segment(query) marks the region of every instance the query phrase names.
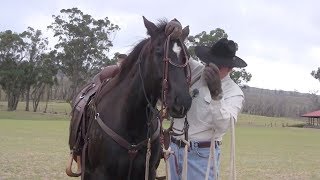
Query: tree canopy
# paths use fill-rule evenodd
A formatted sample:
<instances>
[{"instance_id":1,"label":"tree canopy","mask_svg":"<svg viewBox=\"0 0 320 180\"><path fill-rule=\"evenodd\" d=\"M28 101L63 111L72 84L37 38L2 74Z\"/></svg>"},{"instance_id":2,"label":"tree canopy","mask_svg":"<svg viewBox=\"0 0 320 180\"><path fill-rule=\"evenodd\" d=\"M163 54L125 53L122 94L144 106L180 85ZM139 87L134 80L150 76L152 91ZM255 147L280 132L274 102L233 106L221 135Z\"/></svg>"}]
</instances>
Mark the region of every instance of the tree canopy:
<instances>
[{"instance_id":1,"label":"tree canopy","mask_svg":"<svg viewBox=\"0 0 320 180\"><path fill-rule=\"evenodd\" d=\"M8 110L11 111L16 109L21 92L24 90L24 70L27 65L24 61L25 55L25 43L22 38L22 35L11 31L12 30L8 30L0 33L0 84L2 88L6 93L8 98Z\"/></svg>"},{"instance_id":2,"label":"tree canopy","mask_svg":"<svg viewBox=\"0 0 320 180\"><path fill-rule=\"evenodd\" d=\"M29 111L29 97L31 89L35 90L38 84L42 82L43 86L53 83L53 78L56 74L54 57L50 59L50 67L46 66L48 60L43 57L47 52L48 39L43 37L41 31L28 27L28 29L22 33L16 33L9 30L0 33L0 85L7 95L8 101L8 111L16 110L19 100L22 95L25 95L26 105L26 110ZM43 80L43 76L47 77L46 81Z\"/></svg>"},{"instance_id":3,"label":"tree canopy","mask_svg":"<svg viewBox=\"0 0 320 180\"><path fill-rule=\"evenodd\" d=\"M314 78L319 80L320 82L320 67L318 67L318 69L311 72L311 74Z\"/></svg>"},{"instance_id":4,"label":"tree canopy","mask_svg":"<svg viewBox=\"0 0 320 180\"><path fill-rule=\"evenodd\" d=\"M113 45L110 35L120 29L117 25L111 23L108 17L96 20L91 15L85 14L77 8L73 8L71 9L62 9L59 15L53 15L54 21L48 28L53 30L54 34L54 37L58 37L58 42L55 46L58 52L57 57L59 61L60 68L65 75L70 79L72 83L71 88L72 92L71 97L76 93L78 87L85 83L87 79L92 77L94 73L97 73L96 69L100 69L105 62L109 60L107 54Z\"/></svg>"},{"instance_id":5,"label":"tree canopy","mask_svg":"<svg viewBox=\"0 0 320 180\"><path fill-rule=\"evenodd\" d=\"M29 106L30 92L32 87L38 83L38 77L40 73L39 69L42 69L41 63L43 54L47 51L48 45L48 39L44 37L43 36L41 31L39 30L34 30L33 28L29 27L28 27L26 31L24 31L21 35L25 43L25 59L26 65L24 71L25 75L24 76L25 94L26 106L25 110L29 112Z\"/></svg>"}]
</instances>

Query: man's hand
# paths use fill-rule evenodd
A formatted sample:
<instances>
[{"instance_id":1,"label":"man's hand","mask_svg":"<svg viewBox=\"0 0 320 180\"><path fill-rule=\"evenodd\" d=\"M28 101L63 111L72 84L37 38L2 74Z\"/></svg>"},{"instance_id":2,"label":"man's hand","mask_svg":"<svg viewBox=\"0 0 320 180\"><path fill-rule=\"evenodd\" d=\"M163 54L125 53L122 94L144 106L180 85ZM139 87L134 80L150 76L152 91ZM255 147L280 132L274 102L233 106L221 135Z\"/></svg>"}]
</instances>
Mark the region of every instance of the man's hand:
<instances>
[{"instance_id":1,"label":"man's hand","mask_svg":"<svg viewBox=\"0 0 320 180\"><path fill-rule=\"evenodd\" d=\"M221 95L222 91L221 86L221 81L219 73L219 69L215 64L211 63L209 63L205 68L203 73L205 81L206 81L211 95L212 99L217 100L221 99Z\"/></svg>"},{"instance_id":2,"label":"man's hand","mask_svg":"<svg viewBox=\"0 0 320 180\"><path fill-rule=\"evenodd\" d=\"M167 24L165 28L165 33L167 36L171 35L171 38L176 39L178 39L182 34L182 26L180 22L176 19L174 19L167 23Z\"/></svg>"}]
</instances>

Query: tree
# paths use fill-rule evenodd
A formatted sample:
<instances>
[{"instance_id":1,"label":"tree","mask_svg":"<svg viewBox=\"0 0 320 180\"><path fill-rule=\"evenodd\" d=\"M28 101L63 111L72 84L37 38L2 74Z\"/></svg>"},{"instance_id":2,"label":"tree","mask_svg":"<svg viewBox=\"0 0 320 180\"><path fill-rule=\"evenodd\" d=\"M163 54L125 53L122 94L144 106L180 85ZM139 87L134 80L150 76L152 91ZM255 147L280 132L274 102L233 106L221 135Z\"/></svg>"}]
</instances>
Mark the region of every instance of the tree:
<instances>
[{"instance_id":1,"label":"tree","mask_svg":"<svg viewBox=\"0 0 320 180\"><path fill-rule=\"evenodd\" d=\"M34 30L33 28L29 27L28 28L26 32L25 30L22 34L25 44L26 57L27 63L25 68L24 85L25 86L26 104L25 110L29 112L29 107L30 91L32 86L38 83L37 80L37 76L39 76L40 71L38 71L38 70L42 64L38 62L41 61L41 57L46 50L47 50L48 42L47 38L42 37L42 32L39 30Z\"/></svg>"},{"instance_id":2,"label":"tree","mask_svg":"<svg viewBox=\"0 0 320 180\"><path fill-rule=\"evenodd\" d=\"M250 81L252 76L251 73L246 72L246 70L244 69L240 69L239 71L233 70L232 71L230 74L230 76L234 81L235 82L239 85L241 85L239 86L243 85L243 82L248 82Z\"/></svg>"},{"instance_id":3,"label":"tree","mask_svg":"<svg viewBox=\"0 0 320 180\"><path fill-rule=\"evenodd\" d=\"M317 71L315 71L315 70L311 72L311 74L314 78L319 80L320 82L320 68L319 66Z\"/></svg>"},{"instance_id":4,"label":"tree","mask_svg":"<svg viewBox=\"0 0 320 180\"><path fill-rule=\"evenodd\" d=\"M223 38L227 38L228 36L223 29L219 28L215 28L217 29L212 30L208 33L204 31L194 36L189 36L188 39L189 42L187 44L191 57L197 59L197 58L194 51L195 46L208 46L210 47L220 39ZM238 70L240 71L234 70L230 73L230 77L239 85L243 85L244 82L249 82L251 79L252 75L243 68L244 69Z\"/></svg>"},{"instance_id":5,"label":"tree","mask_svg":"<svg viewBox=\"0 0 320 180\"><path fill-rule=\"evenodd\" d=\"M320 98L316 95L318 91L314 91L316 92L312 92L310 93L314 96L311 98L314 105L318 108L320 107ZM317 71L315 70L311 72L311 75L316 79L320 81L320 67L318 67Z\"/></svg>"},{"instance_id":6,"label":"tree","mask_svg":"<svg viewBox=\"0 0 320 180\"><path fill-rule=\"evenodd\" d=\"M35 71L38 71L35 81L36 82L33 87L33 90L31 95L33 100L33 111L36 112L41 96L44 94L45 88L50 89L51 89L53 85L57 84L57 79L56 74L57 76L58 68L56 62L56 51L52 51L50 52L41 54L40 58L35 67ZM46 100L46 108L50 96L48 92Z\"/></svg>"},{"instance_id":7,"label":"tree","mask_svg":"<svg viewBox=\"0 0 320 180\"><path fill-rule=\"evenodd\" d=\"M15 33L10 30L6 30L8 31L0 32L0 84L2 88L7 95L8 99L8 111L16 110L18 104L19 98L24 89L24 79L25 73L24 71L28 64L24 61L25 55L25 44L22 38L22 35Z\"/></svg>"},{"instance_id":8,"label":"tree","mask_svg":"<svg viewBox=\"0 0 320 180\"><path fill-rule=\"evenodd\" d=\"M111 23L107 17L97 20L90 16L92 15L85 14L80 10L76 8L70 9L63 9L60 11L61 15L53 15L54 21L48 28L54 30L54 37L58 37L58 43L54 46L59 52L57 56L59 60L59 64L61 71L72 81L71 90L71 96L67 98L71 100L72 96L77 92L77 90L87 79L92 77L96 69L100 69L103 63L109 60L106 54L113 45L109 36L120 28L116 25Z\"/></svg>"}]
</instances>

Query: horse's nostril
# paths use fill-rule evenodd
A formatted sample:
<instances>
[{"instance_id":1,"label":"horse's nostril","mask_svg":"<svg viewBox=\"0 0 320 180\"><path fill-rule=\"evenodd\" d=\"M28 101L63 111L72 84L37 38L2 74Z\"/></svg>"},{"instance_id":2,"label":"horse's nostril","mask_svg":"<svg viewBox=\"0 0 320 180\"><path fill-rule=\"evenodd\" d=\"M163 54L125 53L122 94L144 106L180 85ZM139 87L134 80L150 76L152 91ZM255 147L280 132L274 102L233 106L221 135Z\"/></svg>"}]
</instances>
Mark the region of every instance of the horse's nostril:
<instances>
[{"instance_id":1,"label":"horse's nostril","mask_svg":"<svg viewBox=\"0 0 320 180\"><path fill-rule=\"evenodd\" d=\"M176 105L174 105L173 108L174 111L179 112L180 111L180 107Z\"/></svg>"},{"instance_id":2,"label":"horse's nostril","mask_svg":"<svg viewBox=\"0 0 320 180\"><path fill-rule=\"evenodd\" d=\"M184 106L180 106L176 105L175 104L174 109L176 112L177 113L181 115L184 115L185 113L186 108Z\"/></svg>"},{"instance_id":3,"label":"horse's nostril","mask_svg":"<svg viewBox=\"0 0 320 180\"><path fill-rule=\"evenodd\" d=\"M186 115L187 111L186 107L177 105L175 105L171 107L169 111L170 115L175 118L182 118Z\"/></svg>"}]
</instances>

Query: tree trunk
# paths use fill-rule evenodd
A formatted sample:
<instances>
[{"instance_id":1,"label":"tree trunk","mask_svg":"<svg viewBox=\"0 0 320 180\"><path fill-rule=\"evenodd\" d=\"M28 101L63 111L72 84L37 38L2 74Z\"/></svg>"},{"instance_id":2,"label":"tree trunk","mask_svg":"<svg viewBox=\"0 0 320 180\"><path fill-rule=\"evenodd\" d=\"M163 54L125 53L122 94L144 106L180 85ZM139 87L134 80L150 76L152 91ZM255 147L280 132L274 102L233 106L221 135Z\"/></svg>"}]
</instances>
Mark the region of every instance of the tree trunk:
<instances>
[{"instance_id":1,"label":"tree trunk","mask_svg":"<svg viewBox=\"0 0 320 180\"><path fill-rule=\"evenodd\" d=\"M7 110L9 111L13 111L17 109L17 107L19 99L20 93L12 91L11 92L9 91L5 93L9 94L8 95L8 106Z\"/></svg>"},{"instance_id":2,"label":"tree trunk","mask_svg":"<svg viewBox=\"0 0 320 180\"><path fill-rule=\"evenodd\" d=\"M27 87L26 94L26 100L25 98L26 104L25 111L29 111L29 107L30 95L30 87L31 86Z\"/></svg>"},{"instance_id":3,"label":"tree trunk","mask_svg":"<svg viewBox=\"0 0 320 180\"><path fill-rule=\"evenodd\" d=\"M8 96L8 100L7 111L13 111L14 109L13 105L14 103L14 99L12 93L8 93L7 91Z\"/></svg>"},{"instance_id":4,"label":"tree trunk","mask_svg":"<svg viewBox=\"0 0 320 180\"><path fill-rule=\"evenodd\" d=\"M33 111L36 112L40 101L41 97L44 92L44 89L45 85L40 85L39 87L35 88L34 92L32 93L33 95Z\"/></svg>"},{"instance_id":5,"label":"tree trunk","mask_svg":"<svg viewBox=\"0 0 320 180\"><path fill-rule=\"evenodd\" d=\"M71 92L68 97L67 100L67 102L71 103L71 102L73 98L76 94L79 88L80 83L79 82L79 78L78 76L74 76L73 78L72 76L71 87L70 85Z\"/></svg>"},{"instance_id":6,"label":"tree trunk","mask_svg":"<svg viewBox=\"0 0 320 180\"><path fill-rule=\"evenodd\" d=\"M50 94L51 88L52 87L47 87L47 95L46 102L44 110L44 113L48 112L47 111L48 103L50 96L51 92Z\"/></svg>"}]
</instances>

